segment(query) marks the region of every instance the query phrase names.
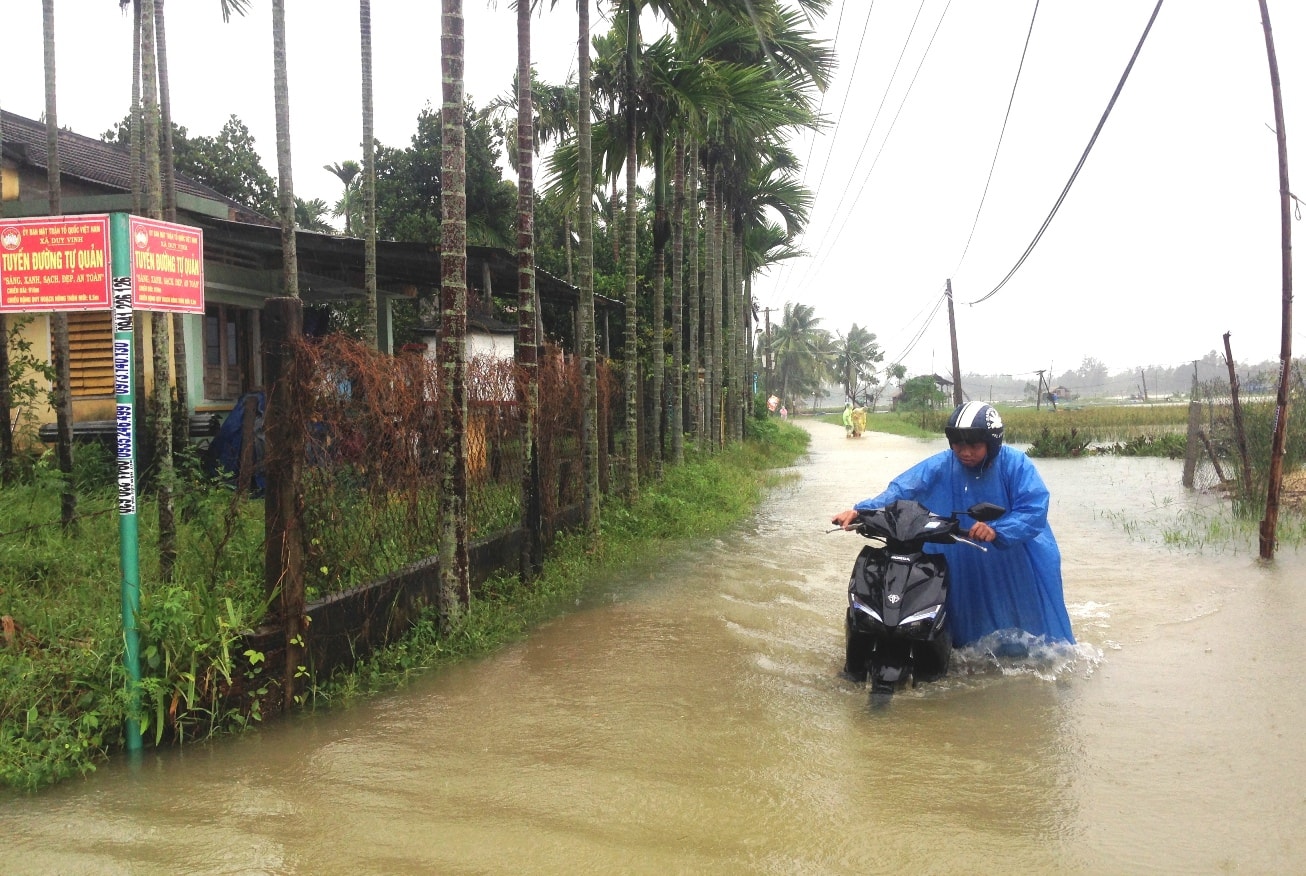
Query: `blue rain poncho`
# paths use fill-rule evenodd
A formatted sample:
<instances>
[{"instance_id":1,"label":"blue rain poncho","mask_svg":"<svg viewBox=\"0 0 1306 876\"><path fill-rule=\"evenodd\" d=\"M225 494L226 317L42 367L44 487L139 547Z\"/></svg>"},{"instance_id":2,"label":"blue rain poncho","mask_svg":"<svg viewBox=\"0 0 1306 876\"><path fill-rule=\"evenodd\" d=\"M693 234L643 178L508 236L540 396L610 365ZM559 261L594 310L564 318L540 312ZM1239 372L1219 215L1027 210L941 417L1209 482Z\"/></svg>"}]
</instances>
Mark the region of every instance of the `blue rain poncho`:
<instances>
[{"instance_id":1,"label":"blue rain poncho","mask_svg":"<svg viewBox=\"0 0 1306 876\"><path fill-rule=\"evenodd\" d=\"M1050 496L1039 474L1025 454L1003 444L991 464L988 459L980 469L967 469L950 449L930 457L893 479L885 491L854 506L859 511L879 508L898 499L912 499L945 516L983 501L1006 507L1007 513L989 524L997 534L986 553L964 544L930 545L947 556L951 574L947 605L953 645L962 647L996 631L1018 630L1053 641L1075 642L1063 598L1060 552L1047 520ZM963 513L959 518L964 531L975 522Z\"/></svg>"}]
</instances>

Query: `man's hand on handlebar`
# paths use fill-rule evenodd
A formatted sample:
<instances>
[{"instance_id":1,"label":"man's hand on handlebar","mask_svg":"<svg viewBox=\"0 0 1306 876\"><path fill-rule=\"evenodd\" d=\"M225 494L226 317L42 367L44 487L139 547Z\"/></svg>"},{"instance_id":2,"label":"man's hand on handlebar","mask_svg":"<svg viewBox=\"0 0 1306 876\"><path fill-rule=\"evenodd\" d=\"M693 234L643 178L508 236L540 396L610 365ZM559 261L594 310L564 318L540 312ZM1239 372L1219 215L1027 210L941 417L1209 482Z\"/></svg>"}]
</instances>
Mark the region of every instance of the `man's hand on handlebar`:
<instances>
[{"instance_id":1,"label":"man's hand on handlebar","mask_svg":"<svg viewBox=\"0 0 1306 876\"><path fill-rule=\"evenodd\" d=\"M849 509L836 514L831 519L831 523L835 525L846 529L861 516L855 509Z\"/></svg>"},{"instance_id":2,"label":"man's hand on handlebar","mask_svg":"<svg viewBox=\"0 0 1306 876\"><path fill-rule=\"evenodd\" d=\"M988 523L976 522L970 529L967 536L972 540L982 542L993 542L996 538L996 532Z\"/></svg>"}]
</instances>

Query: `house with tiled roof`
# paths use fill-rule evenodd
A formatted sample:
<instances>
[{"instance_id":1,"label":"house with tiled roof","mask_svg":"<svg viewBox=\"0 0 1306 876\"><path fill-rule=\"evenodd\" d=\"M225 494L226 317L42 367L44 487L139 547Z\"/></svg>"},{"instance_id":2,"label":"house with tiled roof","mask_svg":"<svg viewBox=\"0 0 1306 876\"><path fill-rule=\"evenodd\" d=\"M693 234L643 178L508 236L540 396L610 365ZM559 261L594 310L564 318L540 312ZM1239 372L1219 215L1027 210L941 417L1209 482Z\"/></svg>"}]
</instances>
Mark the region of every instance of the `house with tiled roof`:
<instances>
[{"instance_id":1,"label":"house with tiled roof","mask_svg":"<svg viewBox=\"0 0 1306 876\"><path fill-rule=\"evenodd\" d=\"M205 313L183 317L186 357L184 378L193 413L226 412L244 392L261 387L260 322L264 301L282 293L282 255L279 223L242 205L199 182L178 174L176 179L178 222L203 229ZM95 214L132 211L130 151L124 147L60 129L58 137L62 213ZM0 218L48 215L47 125L0 110ZM114 405L109 315L106 311L69 312L74 422L111 419ZM309 304L364 297L364 240L298 230L296 234L300 296ZM378 342L383 350L393 350L392 315L396 302L432 293L439 286L439 251L423 243L377 242ZM489 247L467 247L469 290L487 300L496 289L516 297L517 273L516 253ZM535 278L541 299L558 311L574 313L578 295L574 286L537 269ZM48 316L34 313L26 331L35 353L48 358L51 346ZM600 309L620 308L620 303L603 298Z\"/></svg>"}]
</instances>

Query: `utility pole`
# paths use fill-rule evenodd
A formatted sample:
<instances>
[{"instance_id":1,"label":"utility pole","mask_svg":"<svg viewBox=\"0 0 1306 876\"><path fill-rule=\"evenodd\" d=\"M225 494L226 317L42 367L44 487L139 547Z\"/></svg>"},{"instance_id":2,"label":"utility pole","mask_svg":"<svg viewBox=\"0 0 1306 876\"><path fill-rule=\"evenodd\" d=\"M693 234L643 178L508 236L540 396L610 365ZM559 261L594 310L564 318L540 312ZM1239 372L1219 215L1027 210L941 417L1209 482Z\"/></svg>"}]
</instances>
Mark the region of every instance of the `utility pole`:
<instances>
[{"instance_id":1,"label":"utility pole","mask_svg":"<svg viewBox=\"0 0 1306 876\"><path fill-rule=\"evenodd\" d=\"M954 405L959 406L963 403L963 392L962 388L959 361L959 355L956 332L951 282L949 278L946 283L946 295L947 299L952 361Z\"/></svg>"},{"instance_id":2,"label":"utility pole","mask_svg":"<svg viewBox=\"0 0 1306 876\"><path fill-rule=\"evenodd\" d=\"M770 322L770 314L774 308L763 308L765 324L765 393L768 397L771 393L773 384L772 377L771 323Z\"/></svg>"}]
</instances>

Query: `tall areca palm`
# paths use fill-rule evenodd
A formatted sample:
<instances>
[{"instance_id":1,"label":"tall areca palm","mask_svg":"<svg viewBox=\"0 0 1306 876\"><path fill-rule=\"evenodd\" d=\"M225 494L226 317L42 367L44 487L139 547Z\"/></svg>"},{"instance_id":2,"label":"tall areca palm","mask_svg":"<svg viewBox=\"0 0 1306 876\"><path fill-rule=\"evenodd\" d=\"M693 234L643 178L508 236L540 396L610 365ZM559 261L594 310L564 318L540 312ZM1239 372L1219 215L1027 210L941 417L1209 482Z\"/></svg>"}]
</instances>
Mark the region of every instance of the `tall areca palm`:
<instances>
[{"instance_id":1,"label":"tall areca palm","mask_svg":"<svg viewBox=\"0 0 1306 876\"><path fill-rule=\"evenodd\" d=\"M164 0L155 0L155 16L156 74L158 89L161 143L160 164L162 179L162 218L170 222L177 222L177 202L170 91L167 57ZM175 398L171 400L172 416L172 452L179 455L189 444L189 397L187 381L187 350L185 340L185 316L176 312L170 318L172 356L178 379L172 382Z\"/></svg>"},{"instance_id":2,"label":"tall areca palm","mask_svg":"<svg viewBox=\"0 0 1306 876\"><path fill-rule=\"evenodd\" d=\"M625 162L626 180L626 220L624 262L625 284L625 327L623 351L626 456L624 493L628 501L634 501L639 492L639 448L640 444L638 408L637 289L637 167L638 163L636 78L639 74L639 53L641 37L639 24L640 0L627 0L624 23L625 42L623 88L623 114L625 122L626 152Z\"/></svg>"},{"instance_id":3,"label":"tall areca palm","mask_svg":"<svg viewBox=\"0 0 1306 876\"><path fill-rule=\"evenodd\" d=\"M67 529L75 525L77 518L77 499L71 476L73 463L70 347L67 314L56 310L51 316L56 376L53 396L56 416L58 465L64 479L61 495L61 523ZM49 215L54 216L62 214L61 195L61 174L58 139L54 0L42 0L43 23L46 125L47 129L47 158ZM0 342L7 343L7 335Z\"/></svg>"},{"instance_id":4,"label":"tall areca palm","mask_svg":"<svg viewBox=\"0 0 1306 876\"><path fill-rule=\"evenodd\" d=\"M344 217L344 234L348 236L354 235L355 230L351 208L357 197L359 186L358 178L362 170L361 166L353 160L324 165L324 169L335 176L341 181L343 188L342 198L336 214Z\"/></svg>"},{"instance_id":5,"label":"tall areca palm","mask_svg":"<svg viewBox=\"0 0 1306 876\"><path fill-rule=\"evenodd\" d=\"M596 531L599 523L599 472L597 394L597 363L593 260L593 182L590 63L589 0L577 0L578 18L578 189L577 196L579 283L580 352L582 363L582 427L581 432L585 524L590 532Z\"/></svg>"},{"instance_id":6,"label":"tall areca palm","mask_svg":"<svg viewBox=\"0 0 1306 876\"><path fill-rule=\"evenodd\" d=\"M709 121L703 155L706 179L714 185L706 194L717 212L716 224L728 238L741 242L747 237L746 209L748 182L769 142L774 142L785 128L814 125L815 117L810 92L827 84L833 57L803 24L803 16L773 0L749 0L747 21L734 20L735 29L712 40L714 58L729 64L731 111ZM728 387L733 398L731 434L738 434L746 406L744 350L749 324L740 242L709 249L709 274L719 278L730 305L710 328L714 331L731 321L732 337L721 347L729 356L729 374L719 375L715 385Z\"/></svg>"},{"instance_id":7,"label":"tall areca palm","mask_svg":"<svg viewBox=\"0 0 1306 876\"><path fill-rule=\"evenodd\" d=\"M521 414L521 450L522 474L520 495L523 533L520 561L520 573L523 580L535 575L542 564L542 544L538 448L538 406L539 402L536 288L534 270L534 215L533 160L535 144L533 125L530 4L527 0L517 0L518 52L517 141L518 197L517 223L518 265L518 312L519 316L516 360L523 375L518 382L518 401Z\"/></svg>"},{"instance_id":8,"label":"tall areca palm","mask_svg":"<svg viewBox=\"0 0 1306 876\"><path fill-rule=\"evenodd\" d=\"M442 69L441 150L441 238L440 338L437 357L441 378L441 450L442 480L439 605L442 625L447 632L456 623L470 598L467 534L466 385L465 343L467 320L467 216L466 205L464 67L464 24L462 0L442 0L441 65Z\"/></svg>"},{"instance_id":9,"label":"tall areca palm","mask_svg":"<svg viewBox=\"0 0 1306 876\"><path fill-rule=\"evenodd\" d=\"M163 580L171 580L177 549L173 497L172 426L172 370L171 317L164 312L152 312L150 322L153 359L153 391L152 396L154 453L157 476L155 486L158 509L160 573ZM163 190L161 174L158 65L155 0L142 0L140 20L141 87L143 118L144 197L146 215L154 219L163 219Z\"/></svg>"},{"instance_id":10,"label":"tall areca palm","mask_svg":"<svg viewBox=\"0 0 1306 876\"><path fill-rule=\"evenodd\" d=\"M278 187L283 265L283 293L292 297L299 298L297 255L295 232L295 208L289 120L289 93L286 50L284 0L271 0L272 17L276 146L278 170Z\"/></svg>"},{"instance_id":11,"label":"tall areca palm","mask_svg":"<svg viewBox=\"0 0 1306 876\"><path fill-rule=\"evenodd\" d=\"M363 330L365 342L375 350L381 345L378 336L379 307L377 283L375 154L371 21L370 0L360 0L360 49L362 92L361 96L363 153L362 186L364 216L363 229L365 258L364 285L366 303Z\"/></svg>"}]
</instances>

